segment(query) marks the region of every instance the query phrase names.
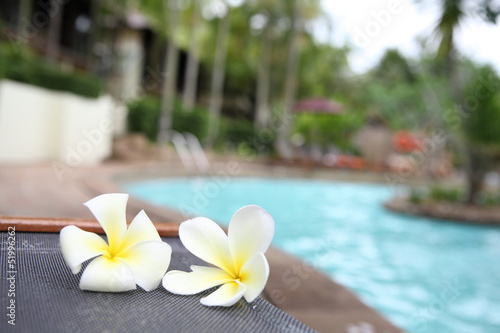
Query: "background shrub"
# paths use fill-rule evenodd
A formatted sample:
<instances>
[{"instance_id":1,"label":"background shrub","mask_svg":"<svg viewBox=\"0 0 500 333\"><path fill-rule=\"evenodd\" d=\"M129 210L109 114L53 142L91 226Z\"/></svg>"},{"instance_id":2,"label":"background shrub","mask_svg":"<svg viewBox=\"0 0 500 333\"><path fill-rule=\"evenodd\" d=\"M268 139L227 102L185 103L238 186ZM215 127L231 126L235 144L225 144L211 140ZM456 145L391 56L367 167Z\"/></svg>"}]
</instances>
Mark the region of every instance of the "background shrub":
<instances>
[{"instance_id":1,"label":"background shrub","mask_svg":"<svg viewBox=\"0 0 500 333\"><path fill-rule=\"evenodd\" d=\"M306 145L317 145L325 149L330 145L334 145L341 150L347 153L356 153L357 151L353 145L351 138L354 133L362 126L364 120L363 117L353 112L339 115L323 114L317 114L304 112L296 116L294 129L294 133L299 133L304 137Z\"/></svg>"},{"instance_id":2,"label":"background shrub","mask_svg":"<svg viewBox=\"0 0 500 333\"><path fill-rule=\"evenodd\" d=\"M99 79L91 75L81 72L66 72L53 65L47 64L44 59L32 53L26 49L15 50L7 43L0 43L0 79L4 78L56 91L70 92L83 97L94 98L98 98L103 90L103 87Z\"/></svg>"},{"instance_id":3,"label":"background shrub","mask_svg":"<svg viewBox=\"0 0 500 333\"><path fill-rule=\"evenodd\" d=\"M221 117L220 122L220 130L218 138L214 144L214 148L219 151L232 150L239 152L268 153L273 151L274 133L267 132L261 133L255 130L253 122L246 119L237 119L225 117ZM128 129L132 132L140 132L145 134L150 141L156 141L159 124L161 103L160 97L152 96L146 96L128 104L129 111L128 118ZM173 130L181 133L188 132L192 133L203 143L207 137L209 110L199 106L190 112L184 112L181 102L177 101L174 104L172 124Z\"/></svg>"},{"instance_id":4,"label":"background shrub","mask_svg":"<svg viewBox=\"0 0 500 333\"><path fill-rule=\"evenodd\" d=\"M161 110L161 100L157 97L151 96L147 96L134 101L128 104L129 111L128 120L128 127L131 132L141 132L145 134L150 141L156 141ZM184 111L180 102L176 101L174 104L172 124L172 129L180 133L187 132L193 133L201 142L206 137L208 117L208 110L199 107L189 112Z\"/></svg>"}]
</instances>

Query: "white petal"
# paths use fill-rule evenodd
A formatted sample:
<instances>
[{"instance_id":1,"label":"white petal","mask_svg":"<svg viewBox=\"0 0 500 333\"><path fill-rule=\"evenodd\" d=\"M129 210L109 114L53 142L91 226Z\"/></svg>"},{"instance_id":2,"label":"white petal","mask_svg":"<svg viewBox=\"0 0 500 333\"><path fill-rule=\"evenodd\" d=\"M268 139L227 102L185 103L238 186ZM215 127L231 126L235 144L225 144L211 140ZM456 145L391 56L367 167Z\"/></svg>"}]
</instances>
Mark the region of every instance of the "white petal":
<instances>
[{"instance_id":1,"label":"white petal","mask_svg":"<svg viewBox=\"0 0 500 333\"><path fill-rule=\"evenodd\" d=\"M93 260L87 267L83 273L80 282L80 289L85 290L107 292L118 292L136 289L136 284L131 270L124 261L116 257L112 259L104 255Z\"/></svg>"},{"instance_id":2,"label":"white petal","mask_svg":"<svg viewBox=\"0 0 500 333\"><path fill-rule=\"evenodd\" d=\"M137 243L144 241L162 241L155 227L145 212L143 210L137 214L137 215L129 226L121 243L120 248L116 250L117 254L131 246Z\"/></svg>"},{"instance_id":3,"label":"white petal","mask_svg":"<svg viewBox=\"0 0 500 333\"><path fill-rule=\"evenodd\" d=\"M127 228L126 223L126 206L128 198L128 194L112 193L114 194L104 194L96 197L84 203L91 211L103 228L107 236L110 252L115 251L120 244L125 234Z\"/></svg>"},{"instance_id":4,"label":"white petal","mask_svg":"<svg viewBox=\"0 0 500 333\"><path fill-rule=\"evenodd\" d=\"M107 251L108 246L104 240L97 234L82 230L75 226L66 226L60 232L60 242L62 254L66 262L71 269L73 274L77 274L81 268L81 263L87 260L102 254Z\"/></svg>"},{"instance_id":5,"label":"white petal","mask_svg":"<svg viewBox=\"0 0 500 333\"><path fill-rule=\"evenodd\" d=\"M264 288L268 279L269 273L269 266L266 258L262 253L258 253L244 264L241 269L240 276L240 282L246 286L247 290L244 296L247 301L251 302L257 298L260 295Z\"/></svg>"},{"instance_id":6,"label":"white petal","mask_svg":"<svg viewBox=\"0 0 500 333\"><path fill-rule=\"evenodd\" d=\"M126 262L134 275L135 283L147 291L153 290L158 286L166 272L170 263L171 255L172 251L170 246L166 243L161 241L145 241L137 243L133 245L117 256Z\"/></svg>"},{"instance_id":7,"label":"white petal","mask_svg":"<svg viewBox=\"0 0 500 333\"><path fill-rule=\"evenodd\" d=\"M231 306L238 302L245 293L247 288L242 284L237 281L233 281L235 282L230 282L223 285L218 289L214 292L206 297L202 298L200 301L203 305L210 306Z\"/></svg>"},{"instance_id":8,"label":"white petal","mask_svg":"<svg viewBox=\"0 0 500 333\"><path fill-rule=\"evenodd\" d=\"M233 215L228 228L228 239L230 250L237 268L240 268L245 262L256 254L266 252L272 240L274 233L274 219L265 210L255 205L250 205L241 208Z\"/></svg>"},{"instance_id":9,"label":"white petal","mask_svg":"<svg viewBox=\"0 0 500 333\"><path fill-rule=\"evenodd\" d=\"M199 217L181 223L179 230L179 237L186 248L196 256L207 262L219 267L236 276L234 263L231 257L228 245L228 240L226 235L222 229L214 222L207 218Z\"/></svg>"},{"instance_id":10,"label":"white petal","mask_svg":"<svg viewBox=\"0 0 500 333\"><path fill-rule=\"evenodd\" d=\"M228 273L221 269L213 267L195 266L191 266L192 272L172 271L168 272L164 277L162 283L165 289L175 294L186 295L192 295L227 282L234 281Z\"/></svg>"}]
</instances>

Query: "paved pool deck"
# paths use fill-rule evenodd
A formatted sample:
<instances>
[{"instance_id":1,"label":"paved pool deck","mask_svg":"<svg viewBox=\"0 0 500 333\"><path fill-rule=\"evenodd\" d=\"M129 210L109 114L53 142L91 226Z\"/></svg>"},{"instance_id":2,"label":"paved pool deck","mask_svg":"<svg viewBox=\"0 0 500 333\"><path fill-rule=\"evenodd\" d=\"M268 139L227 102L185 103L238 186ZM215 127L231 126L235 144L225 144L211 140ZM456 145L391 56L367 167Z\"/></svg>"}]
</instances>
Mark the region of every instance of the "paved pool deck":
<instances>
[{"instance_id":1,"label":"paved pool deck","mask_svg":"<svg viewBox=\"0 0 500 333\"><path fill-rule=\"evenodd\" d=\"M0 166L0 215L7 216L71 218L94 218L82 203L100 194L121 191L120 184L130 181L153 178L188 176L179 161L168 160L168 163L148 162L125 163L121 162L107 162L98 166L78 167L69 167L62 164L52 163L34 165ZM348 333L394 333L402 331L373 309L364 304L357 296L321 272L314 269L303 262L275 248L271 248L266 254L272 271L262 297L319 332ZM377 174L295 168L291 167L266 165L265 163L251 162L220 157L213 165L214 172L208 176L215 177L223 175L285 177L296 177L364 181L368 182L384 180ZM131 196L127 209L127 218L130 220L143 208L154 222L182 222L188 217L178 212L155 206Z\"/></svg>"}]
</instances>

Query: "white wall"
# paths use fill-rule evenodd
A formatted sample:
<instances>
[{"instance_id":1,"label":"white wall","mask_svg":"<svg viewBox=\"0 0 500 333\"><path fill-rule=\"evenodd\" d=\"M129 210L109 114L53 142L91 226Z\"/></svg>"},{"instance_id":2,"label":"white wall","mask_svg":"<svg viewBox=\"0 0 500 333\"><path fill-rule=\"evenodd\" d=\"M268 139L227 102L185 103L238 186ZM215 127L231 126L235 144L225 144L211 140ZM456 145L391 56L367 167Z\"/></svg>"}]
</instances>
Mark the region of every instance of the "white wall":
<instances>
[{"instance_id":1,"label":"white wall","mask_svg":"<svg viewBox=\"0 0 500 333\"><path fill-rule=\"evenodd\" d=\"M111 153L114 124L117 120L121 122L125 121L123 113L118 116L115 111L116 105L109 96L103 96L97 99L84 98L70 93L58 92L3 79L0 83L0 163L9 163L60 162L70 167L97 163L108 157ZM122 123L117 127L123 127Z\"/></svg>"}]
</instances>

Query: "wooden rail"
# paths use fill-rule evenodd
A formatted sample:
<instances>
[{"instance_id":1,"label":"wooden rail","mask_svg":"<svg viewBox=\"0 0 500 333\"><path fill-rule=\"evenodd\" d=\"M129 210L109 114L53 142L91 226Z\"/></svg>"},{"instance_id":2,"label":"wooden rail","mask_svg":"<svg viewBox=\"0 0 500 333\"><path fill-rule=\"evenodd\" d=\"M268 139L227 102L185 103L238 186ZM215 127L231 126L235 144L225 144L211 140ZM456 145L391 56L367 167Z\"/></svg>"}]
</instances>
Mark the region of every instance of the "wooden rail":
<instances>
[{"instance_id":1,"label":"wooden rail","mask_svg":"<svg viewBox=\"0 0 500 333\"><path fill-rule=\"evenodd\" d=\"M78 227L83 230L100 234L104 234L104 231L98 222L94 220L58 218L46 218L24 217L12 217L0 216L0 231L8 231L10 227L15 227L15 232L49 232L56 233L66 226L73 225ZM179 224L173 223L154 223L155 226L160 236L165 237L178 237L178 230Z\"/></svg>"}]
</instances>

